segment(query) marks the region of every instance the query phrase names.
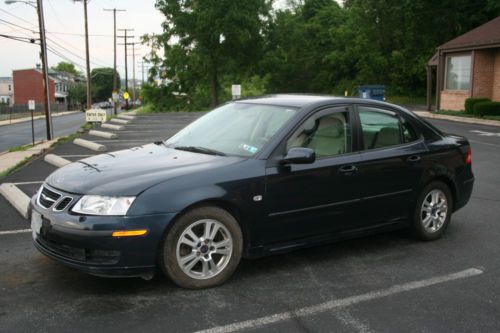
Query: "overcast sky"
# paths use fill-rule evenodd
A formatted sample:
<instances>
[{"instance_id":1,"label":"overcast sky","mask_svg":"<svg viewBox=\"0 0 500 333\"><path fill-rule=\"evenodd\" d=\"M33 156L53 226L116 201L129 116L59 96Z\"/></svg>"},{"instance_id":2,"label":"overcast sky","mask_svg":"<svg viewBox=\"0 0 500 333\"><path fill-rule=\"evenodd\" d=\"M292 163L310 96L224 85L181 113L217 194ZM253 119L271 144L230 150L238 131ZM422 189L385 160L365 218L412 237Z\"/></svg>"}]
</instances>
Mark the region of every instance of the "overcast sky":
<instances>
[{"instance_id":1,"label":"overcast sky","mask_svg":"<svg viewBox=\"0 0 500 333\"><path fill-rule=\"evenodd\" d=\"M133 35L137 37L147 33L161 32L162 15L154 7L155 0L90 0L88 4L89 35L105 35L103 36L90 36L91 67L113 66L113 12L105 12L102 8L113 8L126 9L126 12L117 13L117 28L135 28ZM85 65L85 49L83 7L83 3L70 0L44 0L45 21L49 39L48 45L69 58L83 70ZM32 68L39 62L39 46L11 40L0 37L0 76L12 76L12 69ZM37 30L38 23L35 9L23 3L5 5L4 0L0 0L0 34L37 37L39 36L20 27ZM118 46L118 71L124 77L124 53L123 46ZM56 64L63 59L48 52L49 67ZM135 52L141 55L148 53L145 46L137 46L141 49ZM136 78L141 78L141 69L138 64L136 71ZM132 58L129 57L129 76L131 79L131 68ZM5 21L21 26L17 27L3 22ZM141 61L140 57L136 57L136 62ZM71 53L62 48L68 49Z\"/></svg>"}]
</instances>

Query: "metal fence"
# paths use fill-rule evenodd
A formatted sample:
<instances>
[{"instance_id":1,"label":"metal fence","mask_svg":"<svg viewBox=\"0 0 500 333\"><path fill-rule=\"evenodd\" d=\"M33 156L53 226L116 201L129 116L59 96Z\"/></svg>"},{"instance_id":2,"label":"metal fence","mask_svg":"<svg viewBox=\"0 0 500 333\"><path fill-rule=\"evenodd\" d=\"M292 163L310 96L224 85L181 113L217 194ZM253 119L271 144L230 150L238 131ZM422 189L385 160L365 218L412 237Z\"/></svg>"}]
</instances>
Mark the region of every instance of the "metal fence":
<instances>
[{"instance_id":1,"label":"metal fence","mask_svg":"<svg viewBox=\"0 0 500 333\"><path fill-rule=\"evenodd\" d=\"M28 105L16 105L12 106L0 105L0 121L4 121L7 120L11 121L15 119L26 117L30 117L32 112L28 109ZM65 104L61 104L51 103L51 110L52 114L56 114L61 112L68 111L68 106ZM36 104L34 113L32 114L35 116L39 116L44 115L44 104Z\"/></svg>"}]
</instances>

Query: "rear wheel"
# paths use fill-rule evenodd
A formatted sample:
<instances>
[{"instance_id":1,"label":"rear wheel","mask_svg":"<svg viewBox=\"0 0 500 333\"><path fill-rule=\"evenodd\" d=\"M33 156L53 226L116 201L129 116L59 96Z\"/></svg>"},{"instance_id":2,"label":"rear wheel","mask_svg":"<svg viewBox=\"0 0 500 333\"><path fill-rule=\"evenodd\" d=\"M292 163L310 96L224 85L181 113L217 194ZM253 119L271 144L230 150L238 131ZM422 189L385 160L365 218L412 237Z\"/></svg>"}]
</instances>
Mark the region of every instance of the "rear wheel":
<instances>
[{"instance_id":1,"label":"rear wheel","mask_svg":"<svg viewBox=\"0 0 500 333\"><path fill-rule=\"evenodd\" d=\"M434 240L440 238L449 224L451 217L453 204L451 192L446 184L438 180L427 185L421 192L417 201L413 218L413 230L416 236L423 240Z\"/></svg>"},{"instance_id":2,"label":"rear wheel","mask_svg":"<svg viewBox=\"0 0 500 333\"><path fill-rule=\"evenodd\" d=\"M243 240L241 231L237 222L231 214L218 207L209 206L196 208L186 213L179 218L168 232L165 238L160 259L160 265L164 273L174 282L181 287L193 289L207 288L222 284L233 274L241 258Z\"/></svg>"}]
</instances>

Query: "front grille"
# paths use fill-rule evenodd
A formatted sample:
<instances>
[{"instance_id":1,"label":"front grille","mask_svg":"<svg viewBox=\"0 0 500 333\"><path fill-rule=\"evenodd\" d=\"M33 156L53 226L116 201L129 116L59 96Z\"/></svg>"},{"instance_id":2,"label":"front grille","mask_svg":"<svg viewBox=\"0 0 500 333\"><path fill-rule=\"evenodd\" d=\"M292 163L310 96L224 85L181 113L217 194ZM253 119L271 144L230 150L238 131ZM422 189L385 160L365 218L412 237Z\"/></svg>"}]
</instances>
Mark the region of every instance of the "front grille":
<instances>
[{"instance_id":1,"label":"front grille","mask_svg":"<svg viewBox=\"0 0 500 333\"><path fill-rule=\"evenodd\" d=\"M61 211L65 209L71 202L74 199L71 197L66 196L61 200L60 200L54 209L56 211Z\"/></svg>"},{"instance_id":2,"label":"front grille","mask_svg":"<svg viewBox=\"0 0 500 333\"><path fill-rule=\"evenodd\" d=\"M41 206L47 209L52 207L61 197L61 194L58 193L49 189L45 186L43 186L38 198L38 201Z\"/></svg>"}]
</instances>

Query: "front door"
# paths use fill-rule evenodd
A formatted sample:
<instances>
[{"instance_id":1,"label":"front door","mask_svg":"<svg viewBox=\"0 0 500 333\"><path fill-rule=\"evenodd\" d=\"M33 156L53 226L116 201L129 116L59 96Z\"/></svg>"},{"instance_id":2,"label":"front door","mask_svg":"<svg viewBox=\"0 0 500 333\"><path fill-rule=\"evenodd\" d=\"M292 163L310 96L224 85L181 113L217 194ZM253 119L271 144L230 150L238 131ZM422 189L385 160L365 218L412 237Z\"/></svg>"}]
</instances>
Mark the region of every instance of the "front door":
<instances>
[{"instance_id":1,"label":"front door","mask_svg":"<svg viewBox=\"0 0 500 333\"><path fill-rule=\"evenodd\" d=\"M346 107L337 107L319 111L308 117L304 121L292 135L287 138L282 154L292 147L305 147L313 149L316 154L316 160L313 164L270 165L266 171L266 197L268 222L262 235L265 244L287 241L329 233L345 228L352 220L352 213L356 208L358 200L355 182L359 181L356 169L361 157L357 153L353 152L352 125L353 114L351 109Z\"/></svg>"}]
</instances>

